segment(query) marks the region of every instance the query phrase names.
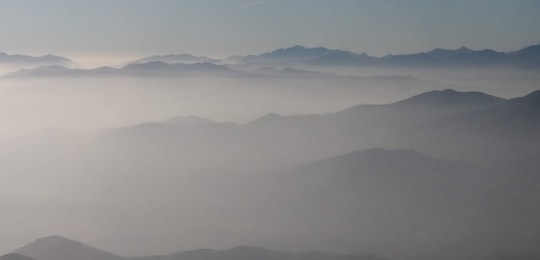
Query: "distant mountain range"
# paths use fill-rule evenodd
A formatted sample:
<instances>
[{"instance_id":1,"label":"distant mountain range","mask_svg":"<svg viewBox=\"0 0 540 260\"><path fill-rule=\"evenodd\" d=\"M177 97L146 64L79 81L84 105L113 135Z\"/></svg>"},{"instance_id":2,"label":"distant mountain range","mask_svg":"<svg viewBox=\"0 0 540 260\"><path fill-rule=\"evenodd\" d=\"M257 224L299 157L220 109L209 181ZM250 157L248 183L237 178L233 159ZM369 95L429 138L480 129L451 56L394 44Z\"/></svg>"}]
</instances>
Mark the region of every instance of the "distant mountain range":
<instances>
[{"instance_id":1,"label":"distant mountain range","mask_svg":"<svg viewBox=\"0 0 540 260\"><path fill-rule=\"evenodd\" d=\"M171 64L160 61L150 61L143 63L133 63L120 68L104 67L93 69L73 69L58 65L44 66L31 69L23 69L6 75L5 77L11 78L26 77L105 77L109 76L124 77L157 77L198 75L211 76L238 76L238 72L231 69L224 65L217 65L213 63L177 63Z\"/></svg>"},{"instance_id":2,"label":"distant mountain range","mask_svg":"<svg viewBox=\"0 0 540 260\"><path fill-rule=\"evenodd\" d=\"M384 79L399 80L409 80L413 77L392 75L369 77L347 76L339 76L332 73L317 71L323 67L343 67L412 68L509 68L532 69L540 68L540 45L529 46L520 50L506 53L487 49L483 50L474 50L464 47L453 50L441 49L437 48L427 52L408 54L388 55L380 57L370 56L364 53L359 54L343 50L334 50L321 47L311 48L298 45L256 55L235 56L221 60L187 54L180 54L160 55L145 57L129 63L121 68L103 67L92 69L82 69L72 68L76 64L69 59L58 56L48 55L37 57L22 55L10 55L0 52L0 64L15 64L24 69L6 75L6 77L43 77L86 76L172 76L179 75L226 76L237 77L242 76L255 77L310 78L319 79L346 78L362 80Z\"/></svg>"},{"instance_id":3,"label":"distant mountain range","mask_svg":"<svg viewBox=\"0 0 540 260\"><path fill-rule=\"evenodd\" d=\"M202 56L196 56L189 54L171 54L167 55L158 55L146 57L137 60L129 63L134 64L152 62L156 61L165 62L170 64L175 63L217 63L221 61L219 60L206 57Z\"/></svg>"},{"instance_id":4,"label":"distant mountain range","mask_svg":"<svg viewBox=\"0 0 540 260\"><path fill-rule=\"evenodd\" d=\"M168 255L157 256L125 257L119 256L93 247L89 245L60 236L52 236L41 238L17 250L10 254L3 256L0 260L252 260L256 259L263 260L383 260L383 258L367 255L337 254L331 254L313 251L296 253L272 250L250 246L240 246L225 250L220 250L202 249L178 252Z\"/></svg>"},{"instance_id":5,"label":"distant mountain range","mask_svg":"<svg viewBox=\"0 0 540 260\"><path fill-rule=\"evenodd\" d=\"M333 80L340 79L345 80L371 82L398 82L412 84L425 84L427 83L410 76L395 75L357 76L343 76L331 73L300 69L290 67L280 68L264 67L254 70L249 71L232 68L228 65L215 64L207 62L203 63L169 63L161 61L154 61L142 62L138 63L132 63L120 68L104 67L93 69L89 69L69 68L64 66L56 65L41 66L34 68L24 69L4 75L4 78L21 78L44 77L223 77L246 78L271 78L300 79Z\"/></svg>"},{"instance_id":6,"label":"distant mountain range","mask_svg":"<svg viewBox=\"0 0 540 260\"><path fill-rule=\"evenodd\" d=\"M155 56L146 57L134 62L139 63L150 61L160 61L170 63L182 63L205 62L228 64L243 64L259 66L338 66L400 67L406 67L415 68L419 67L440 68L452 68L475 67L491 68L496 67L509 67L535 69L540 67L540 45L534 45L512 52L501 52L489 49L479 50L474 50L464 47L453 50L436 48L430 51L410 54L390 54L380 57L371 56L364 53L360 54L345 50L328 49L323 47L310 48L299 45L280 49L265 53L242 56L238 55L221 60L204 57L196 57L188 54Z\"/></svg>"},{"instance_id":7,"label":"distant mountain range","mask_svg":"<svg viewBox=\"0 0 540 260\"><path fill-rule=\"evenodd\" d=\"M408 54L400 54L396 55L392 54L380 57L370 56L364 53L360 54L342 50L332 50L324 48L308 48L299 45L288 48L274 51L257 55L251 55L234 58L238 63L259 64L288 64L322 66L361 66L384 67L422 67L441 68L464 67L503 67L536 68L540 67L540 45L535 45L527 47L517 51L505 53L488 49L482 50L474 50L464 47L453 50L441 49L437 48L427 52Z\"/></svg>"},{"instance_id":8,"label":"distant mountain range","mask_svg":"<svg viewBox=\"0 0 540 260\"><path fill-rule=\"evenodd\" d=\"M54 65L71 66L76 64L74 62L66 58L60 56L52 55L36 56L32 56L17 54L12 55L1 52L0 55L0 64L22 65L22 66L26 65L31 66Z\"/></svg>"}]
</instances>

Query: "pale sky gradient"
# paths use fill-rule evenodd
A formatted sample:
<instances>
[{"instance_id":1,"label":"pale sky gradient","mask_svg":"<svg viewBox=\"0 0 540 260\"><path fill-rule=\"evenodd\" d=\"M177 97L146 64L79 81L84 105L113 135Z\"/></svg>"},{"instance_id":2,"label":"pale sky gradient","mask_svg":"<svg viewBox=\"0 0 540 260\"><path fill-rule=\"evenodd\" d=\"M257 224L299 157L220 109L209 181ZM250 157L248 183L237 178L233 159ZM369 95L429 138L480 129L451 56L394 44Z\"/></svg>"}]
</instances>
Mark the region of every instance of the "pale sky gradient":
<instances>
[{"instance_id":1,"label":"pale sky gradient","mask_svg":"<svg viewBox=\"0 0 540 260\"><path fill-rule=\"evenodd\" d=\"M11 53L40 54L52 53L66 56L103 55L136 56L173 53L189 53L219 57L237 54L258 53L298 44L311 47L320 46L378 55L390 53L408 53L428 50L436 47L451 48L466 46L475 49L490 48L503 51L515 50L530 45L540 43L540 1L530 0L478 0L474 1L458 0L388 0L154 0L20 0L14 1L0 0L0 51Z\"/></svg>"}]
</instances>

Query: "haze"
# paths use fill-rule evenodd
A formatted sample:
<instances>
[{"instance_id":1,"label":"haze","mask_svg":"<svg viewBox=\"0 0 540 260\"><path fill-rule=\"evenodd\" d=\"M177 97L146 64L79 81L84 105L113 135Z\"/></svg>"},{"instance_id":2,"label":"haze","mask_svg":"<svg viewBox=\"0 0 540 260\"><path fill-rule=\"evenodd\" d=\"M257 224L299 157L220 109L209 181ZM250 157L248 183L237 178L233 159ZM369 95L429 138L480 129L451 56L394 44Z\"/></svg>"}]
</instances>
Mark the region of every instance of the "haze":
<instances>
[{"instance_id":1,"label":"haze","mask_svg":"<svg viewBox=\"0 0 540 260\"><path fill-rule=\"evenodd\" d=\"M540 164L540 34L533 33L540 22L539 1L283 1L279 0L175 1L25 1L0 2L0 34L0 124L0 214L0 255L16 253L0 260L246 260L260 258L269 260L480 259L540 259L540 205Z\"/></svg>"}]
</instances>

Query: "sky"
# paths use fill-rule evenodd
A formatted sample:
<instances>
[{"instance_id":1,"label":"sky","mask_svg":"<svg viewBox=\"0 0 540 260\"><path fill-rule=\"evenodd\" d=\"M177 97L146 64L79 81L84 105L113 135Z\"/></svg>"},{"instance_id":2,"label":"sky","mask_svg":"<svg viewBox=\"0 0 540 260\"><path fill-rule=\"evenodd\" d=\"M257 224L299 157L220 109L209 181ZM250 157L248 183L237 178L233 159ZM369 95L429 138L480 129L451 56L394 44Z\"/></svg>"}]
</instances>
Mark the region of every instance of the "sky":
<instances>
[{"instance_id":1,"label":"sky","mask_svg":"<svg viewBox=\"0 0 540 260\"><path fill-rule=\"evenodd\" d=\"M53 54L90 59L112 59L116 57L137 57L156 54L187 53L217 57L226 57L231 55L260 53L298 44L310 47L320 46L378 55L419 52L437 48L457 48L463 46L475 49L488 48L503 51L509 51L540 43L540 1L530 0L407 0L190 0L32 0L0 1L0 51L34 55Z\"/></svg>"}]
</instances>

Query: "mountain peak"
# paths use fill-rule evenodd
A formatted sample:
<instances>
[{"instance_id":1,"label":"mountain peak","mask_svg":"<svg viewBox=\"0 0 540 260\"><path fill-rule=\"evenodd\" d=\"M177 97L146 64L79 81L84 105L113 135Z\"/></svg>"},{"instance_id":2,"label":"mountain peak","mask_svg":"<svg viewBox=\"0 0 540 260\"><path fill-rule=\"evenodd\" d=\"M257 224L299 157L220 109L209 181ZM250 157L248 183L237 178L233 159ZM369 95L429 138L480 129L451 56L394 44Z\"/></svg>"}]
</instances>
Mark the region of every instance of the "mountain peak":
<instances>
[{"instance_id":1,"label":"mountain peak","mask_svg":"<svg viewBox=\"0 0 540 260\"><path fill-rule=\"evenodd\" d=\"M75 242L76 243L80 243L73 240L72 240L60 235L51 235L49 236L48 236L36 239L35 242L50 241L58 242L65 243L63 242L71 243Z\"/></svg>"},{"instance_id":2,"label":"mountain peak","mask_svg":"<svg viewBox=\"0 0 540 260\"><path fill-rule=\"evenodd\" d=\"M269 122L274 122L279 119L283 117L282 116L276 113L272 112L270 113L264 115L264 116L257 118L251 122L251 124L255 124Z\"/></svg>"},{"instance_id":3,"label":"mountain peak","mask_svg":"<svg viewBox=\"0 0 540 260\"><path fill-rule=\"evenodd\" d=\"M288 48L286 49L308 49L304 46L302 45L298 45L298 44Z\"/></svg>"},{"instance_id":4,"label":"mountain peak","mask_svg":"<svg viewBox=\"0 0 540 260\"><path fill-rule=\"evenodd\" d=\"M464 46L461 47L455 50L457 52L465 53L468 52L473 52L473 50Z\"/></svg>"},{"instance_id":5,"label":"mountain peak","mask_svg":"<svg viewBox=\"0 0 540 260\"><path fill-rule=\"evenodd\" d=\"M111 253L97 249L89 245L57 235L53 235L37 239L29 244L14 251L13 252L41 260L121 260L121 257Z\"/></svg>"}]
</instances>

